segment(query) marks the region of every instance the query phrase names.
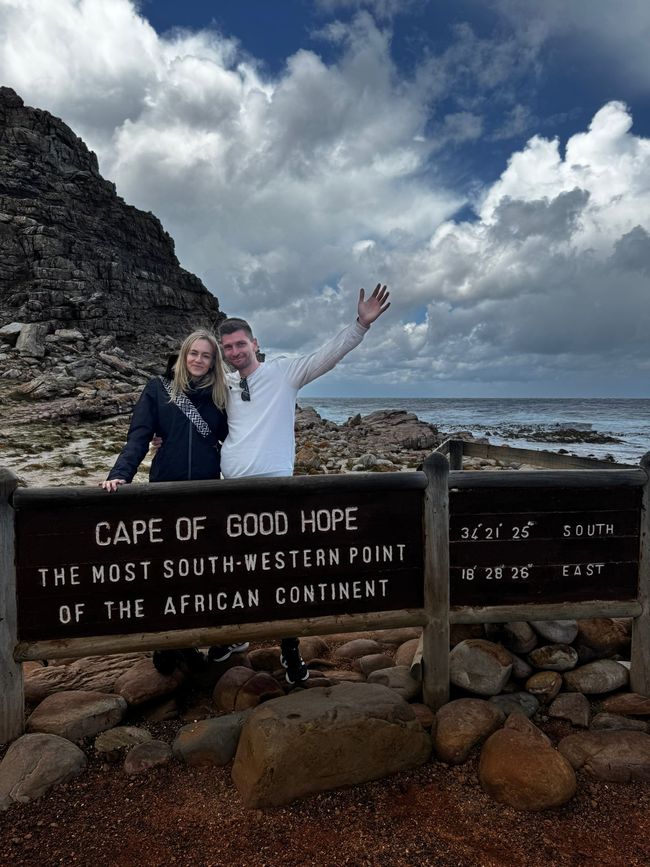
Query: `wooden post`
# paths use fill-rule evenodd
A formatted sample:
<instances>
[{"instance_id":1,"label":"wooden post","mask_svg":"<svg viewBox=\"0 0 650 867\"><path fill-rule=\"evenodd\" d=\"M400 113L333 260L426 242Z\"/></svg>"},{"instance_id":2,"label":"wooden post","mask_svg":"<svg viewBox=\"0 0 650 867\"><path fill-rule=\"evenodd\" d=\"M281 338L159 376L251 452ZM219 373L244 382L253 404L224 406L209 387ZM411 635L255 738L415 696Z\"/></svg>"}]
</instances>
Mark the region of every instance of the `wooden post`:
<instances>
[{"instance_id":1,"label":"wooden post","mask_svg":"<svg viewBox=\"0 0 650 867\"><path fill-rule=\"evenodd\" d=\"M425 528L424 573L424 603L428 621L422 636L422 673L424 701L432 710L436 710L448 701L449 689L449 509L448 478L449 466L445 456L433 452L423 464L428 483L425 494L424 522Z\"/></svg>"},{"instance_id":2,"label":"wooden post","mask_svg":"<svg viewBox=\"0 0 650 867\"><path fill-rule=\"evenodd\" d=\"M449 440L448 444L449 450L448 454L449 456L449 470L462 470L464 448L464 444L462 440Z\"/></svg>"},{"instance_id":3,"label":"wooden post","mask_svg":"<svg viewBox=\"0 0 650 867\"><path fill-rule=\"evenodd\" d=\"M632 631L630 684L633 691L642 695L650 697L650 451L641 458L641 466L646 473L647 479L644 486L641 514L639 568L638 585L638 600L642 607L642 613L633 620Z\"/></svg>"},{"instance_id":4,"label":"wooden post","mask_svg":"<svg viewBox=\"0 0 650 867\"><path fill-rule=\"evenodd\" d=\"M20 736L24 730L24 696L22 668L14 659L14 652L17 642L16 581L14 546L14 512L8 500L18 484L18 478L8 469L0 468L0 743L6 743Z\"/></svg>"}]
</instances>

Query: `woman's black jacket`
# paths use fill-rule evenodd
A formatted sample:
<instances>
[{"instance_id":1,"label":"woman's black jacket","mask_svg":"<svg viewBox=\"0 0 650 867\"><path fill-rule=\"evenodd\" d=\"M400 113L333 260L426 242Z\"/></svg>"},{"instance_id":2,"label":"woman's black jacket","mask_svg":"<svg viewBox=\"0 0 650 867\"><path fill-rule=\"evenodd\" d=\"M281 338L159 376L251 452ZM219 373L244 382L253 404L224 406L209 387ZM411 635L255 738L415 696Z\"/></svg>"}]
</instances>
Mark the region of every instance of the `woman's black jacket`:
<instances>
[{"instance_id":1,"label":"woman's black jacket","mask_svg":"<svg viewBox=\"0 0 650 867\"><path fill-rule=\"evenodd\" d=\"M107 479L123 479L130 483L148 450L150 441L155 433L161 436L164 442L152 461L149 477L151 482L216 479L220 478L220 444L226 437L228 431L226 413L218 409L212 401L212 388L190 389L186 394L210 428L211 434L204 438L180 409L171 400L158 376L147 383L134 409L126 443Z\"/></svg>"}]
</instances>

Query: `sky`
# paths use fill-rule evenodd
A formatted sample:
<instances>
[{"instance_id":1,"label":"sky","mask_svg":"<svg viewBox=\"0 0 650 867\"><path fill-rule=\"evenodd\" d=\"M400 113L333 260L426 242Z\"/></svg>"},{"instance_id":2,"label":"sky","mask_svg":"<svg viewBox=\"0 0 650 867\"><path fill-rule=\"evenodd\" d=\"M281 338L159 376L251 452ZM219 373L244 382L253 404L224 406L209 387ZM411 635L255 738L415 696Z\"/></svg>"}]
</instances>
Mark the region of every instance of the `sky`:
<instances>
[{"instance_id":1,"label":"sky","mask_svg":"<svg viewBox=\"0 0 650 867\"><path fill-rule=\"evenodd\" d=\"M391 290L392 307L371 329L361 346L327 376L307 387L306 395L335 396L497 397L648 396L650 343L650 2L641 0L183 0L0 0L0 83L14 88L27 104L60 116L97 153L101 172L127 202L156 215L174 239L181 266L201 277L227 314L249 318L266 356L309 352L355 317L358 289L385 282Z\"/></svg>"}]
</instances>

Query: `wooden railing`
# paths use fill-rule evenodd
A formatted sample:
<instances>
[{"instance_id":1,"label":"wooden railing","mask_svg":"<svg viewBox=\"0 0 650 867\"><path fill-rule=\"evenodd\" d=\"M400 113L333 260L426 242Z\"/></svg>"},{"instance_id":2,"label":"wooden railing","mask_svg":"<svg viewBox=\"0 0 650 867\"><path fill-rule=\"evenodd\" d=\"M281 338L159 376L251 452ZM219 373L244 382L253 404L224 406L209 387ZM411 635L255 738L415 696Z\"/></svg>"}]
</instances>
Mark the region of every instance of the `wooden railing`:
<instances>
[{"instance_id":1,"label":"wooden railing","mask_svg":"<svg viewBox=\"0 0 650 867\"><path fill-rule=\"evenodd\" d=\"M447 456L452 470L463 470L463 457L480 458L505 462L516 462L542 469L587 469L606 468L610 469L633 466L633 465L587 457L583 457L540 449L527 449L503 445L497 445L454 438L448 438L435 450Z\"/></svg>"},{"instance_id":2,"label":"wooden railing","mask_svg":"<svg viewBox=\"0 0 650 867\"><path fill-rule=\"evenodd\" d=\"M346 475L125 486L113 495L91 488L18 488L14 474L0 469L0 743L23 732L22 660L228 643L239 641L415 625L424 627L419 658L425 703L435 709L447 700L449 685L449 624L617 616L633 617L630 679L633 690L650 696L650 596L649 453L639 467L486 472L451 470L444 455L434 452L425 462L423 472Z\"/></svg>"}]
</instances>

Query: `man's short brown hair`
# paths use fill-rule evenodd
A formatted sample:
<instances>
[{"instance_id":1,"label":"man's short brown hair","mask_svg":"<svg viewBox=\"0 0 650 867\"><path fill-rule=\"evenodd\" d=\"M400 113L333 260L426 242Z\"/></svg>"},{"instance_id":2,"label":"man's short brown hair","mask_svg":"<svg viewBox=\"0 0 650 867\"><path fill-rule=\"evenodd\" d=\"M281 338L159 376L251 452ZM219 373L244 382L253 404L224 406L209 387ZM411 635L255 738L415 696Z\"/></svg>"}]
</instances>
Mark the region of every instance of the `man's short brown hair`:
<instances>
[{"instance_id":1,"label":"man's short brown hair","mask_svg":"<svg viewBox=\"0 0 650 867\"><path fill-rule=\"evenodd\" d=\"M251 328L248 322L241 318L231 317L226 319L219 325L218 334L220 340L224 335L236 333L236 331L243 330L247 335L250 340L255 339Z\"/></svg>"}]
</instances>

